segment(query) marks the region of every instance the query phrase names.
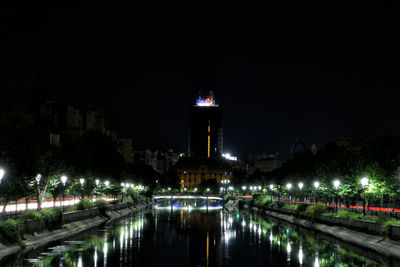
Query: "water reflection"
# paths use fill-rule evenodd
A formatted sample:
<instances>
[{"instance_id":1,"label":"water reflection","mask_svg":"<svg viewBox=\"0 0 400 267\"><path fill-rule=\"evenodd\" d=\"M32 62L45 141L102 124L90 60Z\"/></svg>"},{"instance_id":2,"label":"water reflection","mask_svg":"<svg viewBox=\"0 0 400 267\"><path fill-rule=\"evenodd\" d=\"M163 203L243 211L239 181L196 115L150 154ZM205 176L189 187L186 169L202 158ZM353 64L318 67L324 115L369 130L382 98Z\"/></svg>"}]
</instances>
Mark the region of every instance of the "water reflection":
<instances>
[{"instance_id":1,"label":"water reflection","mask_svg":"<svg viewBox=\"0 0 400 267\"><path fill-rule=\"evenodd\" d=\"M44 250L21 256L16 255L0 263L1 266L13 265L30 266L112 266L116 264L123 266L143 265L154 266L253 266L263 265L282 266L382 266L386 262L378 262L329 240L317 236L313 233L280 223L251 212L227 212L220 210L201 210L185 209L163 210L156 209L131 216L99 230L93 230Z\"/></svg>"}]
</instances>

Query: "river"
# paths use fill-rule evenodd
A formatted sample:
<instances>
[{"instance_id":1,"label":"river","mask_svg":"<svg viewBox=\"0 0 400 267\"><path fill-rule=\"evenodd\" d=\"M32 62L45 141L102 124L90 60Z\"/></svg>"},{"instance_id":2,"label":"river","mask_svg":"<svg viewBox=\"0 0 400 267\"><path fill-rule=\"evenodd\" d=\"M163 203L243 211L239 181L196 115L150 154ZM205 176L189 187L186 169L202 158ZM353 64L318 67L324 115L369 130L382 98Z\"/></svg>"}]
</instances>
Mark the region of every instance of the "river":
<instances>
[{"instance_id":1,"label":"river","mask_svg":"<svg viewBox=\"0 0 400 267\"><path fill-rule=\"evenodd\" d=\"M383 258L342 243L328 236L322 236L314 232L268 218L251 211L224 211L220 209L207 210L203 209L155 209L145 210L98 228L94 228L70 239L53 243L34 251L12 255L0 262L0 266L113 266L273 266L390 266Z\"/></svg>"}]
</instances>

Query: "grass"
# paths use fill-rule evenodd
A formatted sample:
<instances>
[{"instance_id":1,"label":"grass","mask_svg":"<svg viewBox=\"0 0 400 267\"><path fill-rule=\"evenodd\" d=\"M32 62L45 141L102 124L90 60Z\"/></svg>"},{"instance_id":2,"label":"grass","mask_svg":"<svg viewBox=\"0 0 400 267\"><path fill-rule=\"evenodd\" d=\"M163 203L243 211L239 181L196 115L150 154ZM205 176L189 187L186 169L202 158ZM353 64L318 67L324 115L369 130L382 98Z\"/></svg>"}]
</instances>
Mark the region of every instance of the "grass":
<instances>
[{"instance_id":1,"label":"grass","mask_svg":"<svg viewBox=\"0 0 400 267\"><path fill-rule=\"evenodd\" d=\"M322 204L317 203L316 205L308 206L305 211L307 215L308 216L314 219L315 218L323 214L328 212L328 207Z\"/></svg>"},{"instance_id":2,"label":"grass","mask_svg":"<svg viewBox=\"0 0 400 267\"><path fill-rule=\"evenodd\" d=\"M285 209L294 210L296 207L296 205L292 205L292 204L287 203L282 207Z\"/></svg>"},{"instance_id":3,"label":"grass","mask_svg":"<svg viewBox=\"0 0 400 267\"><path fill-rule=\"evenodd\" d=\"M6 221L2 222L0 222L0 231L2 235L6 240L12 244L17 244L23 247L26 245L22 242L20 231L21 225L21 220L7 219Z\"/></svg>"},{"instance_id":4,"label":"grass","mask_svg":"<svg viewBox=\"0 0 400 267\"><path fill-rule=\"evenodd\" d=\"M341 210L335 215L337 216L351 220L358 219L362 219L363 215L359 213L352 212L345 210Z\"/></svg>"},{"instance_id":5,"label":"grass","mask_svg":"<svg viewBox=\"0 0 400 267\"><path fill-rule=\"evenodd\" d=\"M297 204L296 204L293 210L297 212L305 212L309 205L305 203L299 203Z\"/></svg>"},{"instance_id":6,"label":"grass","mask_svg":"<svg viewBox=\"0 0 400 267\"><path fill-rule=\"evenodd\" d=\"M89 199L87 199L83 198L77 205L77 209L80 210L84 210L93 208L96 205Z\"/></svg>"},{"instance_id":7,"label":"grass","mask_svg":"<svg viewBox=\"0 0 400 267\"><path fill-rule=\"evenodd\" d=\"M129 197L125 197L123 201L123 203L128 203L133 204L134 201L133 200L131 196L127 196Z\"/></svg>"},{"instance_id":8,"label":"grass","mask_svg":"<svg viewBox=\"0 0 400 267\"><path fill-rule=\"evenodd\" d=\"M26 211L17 218L21 221L33 220L42 222L44 221L44 217L43 216L40 212L32 211Z\"/></svg>"},{"instance_id":9,"label":"grass","mask_svg":"<svg viewBox=\"0 0 400 267\"><path fill-rule=\"evenodd\" d=\"M350 219L348 220L353 220L357 219L377 223L382 225L382 234L388 235L387 234L389 233L391 224L392 225L400 225L400 221L398 221L393 218L384 215L374 216L373 215L365 216L364 218L363 214L359 213L352 212L345 210L341 210L336 214L329 214L329 216L337 216L343 218Z\"/></svg>"},{"instance_id":10,"label":"grass","mask_svg":"<svg viewBox=\"0 0 400 267\"><path fill-rule=\"evenodd\" d=\"M110 207L108 206L110 205L109 202L104 199L97 199L95 202L95 206L101 209L104 208Z\"/></svg>"}]
</instances>

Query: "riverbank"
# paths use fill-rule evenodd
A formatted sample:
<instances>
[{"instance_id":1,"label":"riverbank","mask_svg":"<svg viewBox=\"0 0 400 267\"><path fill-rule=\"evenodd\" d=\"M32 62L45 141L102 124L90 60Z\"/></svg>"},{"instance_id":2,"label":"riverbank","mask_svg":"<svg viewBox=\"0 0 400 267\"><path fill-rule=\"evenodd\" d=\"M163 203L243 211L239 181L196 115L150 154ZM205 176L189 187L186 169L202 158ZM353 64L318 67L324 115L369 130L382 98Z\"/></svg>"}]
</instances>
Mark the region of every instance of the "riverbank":
<instances>
[{"instance_id":1,"label":"riverbank","mask_svg":"<svg viewBox=\"0 0 400 267\"><path fill-rule=\"evenodd\" d=\"M131 205L127 203L115 204L103 209L96 208L71 212L63 213L61 227L51 231L44 225L34 221L25 224L23 229L21 229L25 247L13 244L7 244L2 236L0 236L0 260L9 255L22 251L24 253L37 248L51 242L67 238L89 229L100 225L123 217L152 205L151 199L135 205Z\"/></svg>"},{"instance_id":2,"label":"riverbank","mask_svg":"<svg viewBox=\"0 0 400 267\"><path fill-rule=\"evenodd\" d=\"M360 220L340 220L340 218L323 215L317 217L312 220L303 213L295 212L291 210L266 207L262 208L250 206L245 204L241 207L247 208L283 221L309 229L315 230L324 234L335 237L337 239L363 248L369 250L374 251L395 262L395 266L400 266L400 243L397 238L398 232L397 226L389 230L388 236L380 234L382 230L380 225L373 223ZM392 239L387 236L393 237Z\"/></svg>"}]
</instances>

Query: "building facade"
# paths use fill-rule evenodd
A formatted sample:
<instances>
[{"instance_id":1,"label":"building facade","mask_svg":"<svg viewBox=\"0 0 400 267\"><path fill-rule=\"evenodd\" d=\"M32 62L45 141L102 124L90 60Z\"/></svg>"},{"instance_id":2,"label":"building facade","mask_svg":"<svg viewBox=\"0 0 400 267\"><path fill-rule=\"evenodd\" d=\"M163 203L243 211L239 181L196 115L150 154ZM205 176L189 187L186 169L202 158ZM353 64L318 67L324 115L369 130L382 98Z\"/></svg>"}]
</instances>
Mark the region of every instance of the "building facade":
<instances>
[{"instance_id":1,"label":"building facade","mask_svg":"<svg viewBox=\"0 0 400 267\"><path fill-rule=\"evenodd\" d=\"M213 158L185 157L180 159L176 165L177 171L180 181L181 188L190 188L200 184L206 180L215 179L218 184L223 180L230 180L232 177L232 168L230 164L225 159L219 158Z\"/></svg>"}]
</instances>

